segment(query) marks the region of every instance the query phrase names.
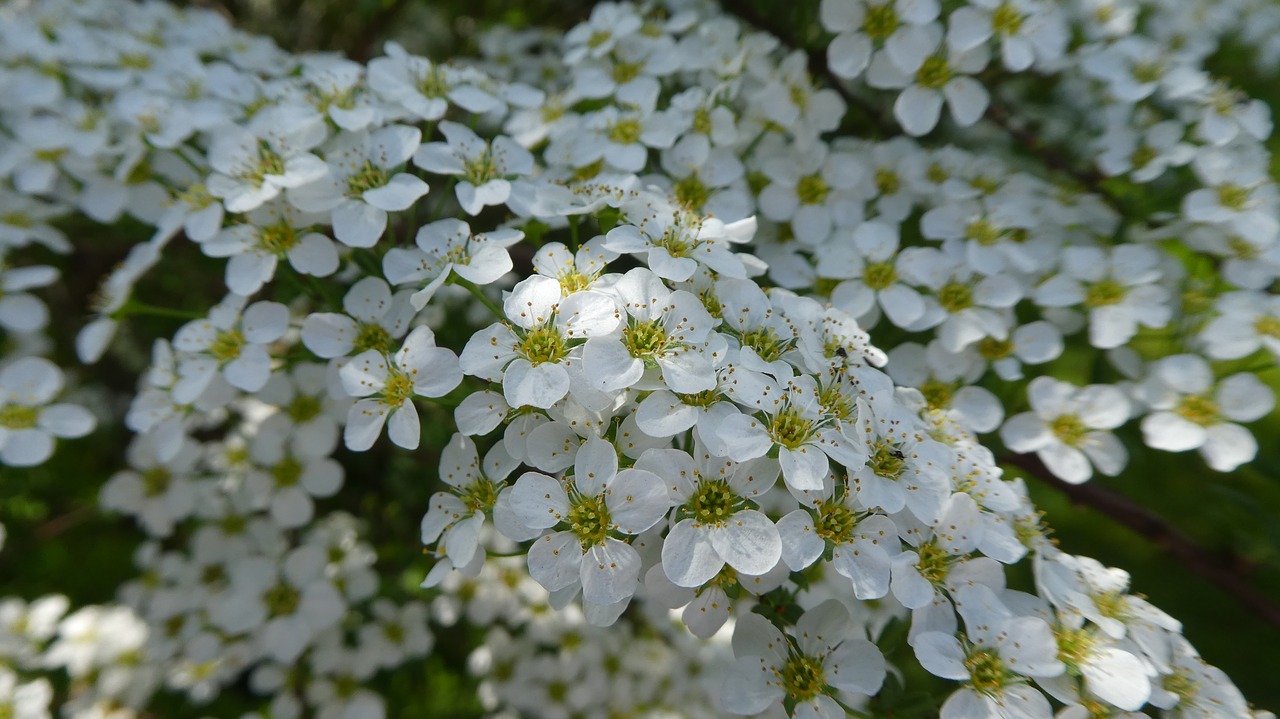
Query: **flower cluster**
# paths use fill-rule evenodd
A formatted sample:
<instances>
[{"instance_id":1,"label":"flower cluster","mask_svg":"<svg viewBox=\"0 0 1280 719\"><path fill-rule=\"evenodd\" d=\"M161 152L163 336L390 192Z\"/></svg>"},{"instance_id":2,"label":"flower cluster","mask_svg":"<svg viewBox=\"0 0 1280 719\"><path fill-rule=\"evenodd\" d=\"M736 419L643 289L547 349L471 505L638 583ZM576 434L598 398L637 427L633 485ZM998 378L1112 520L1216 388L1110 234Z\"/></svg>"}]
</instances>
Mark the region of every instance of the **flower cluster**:
<instances>
[{"instance_id":1,"label":"flower cluster","mask_svg":"<svg viewBox=\"0 0 1280 719\"><path fill-rule=\"evenodd\" d=\"M1175 620L1130 590L1128 574L1058 548L1010 464L1031 452L1049 473L1071 484L1125 472L1132 448L1199 452L1212 470L1230 472L1259 454L1252 429L1276 404L1260 372L1280 358L1280 197L1270 171L1268 109L1208 75L1205 61L1234 26L1215 4L1185 2L821 0L825 49L791 47L704 2L602 3L561 38L495 31L474 60L438 65L394 42L368 66L333 55L291 55L203 10L108 0L0 4L0 319L8 341L0 367L0 464L34 467L100 423L123 424L133 437L99 494L101 508L134 518L146 536L116 605L72 611L58 598L0 604L0 716L48 717L55 671L72 679L63 717L138 716L162 690L200 702L238 690L253 695L255 717L385 717L376 677L431 654L437 630L465 621L486 626L469 662L486 709L549 717L637 714L837 717L893 707L905 663L952 684L932 700L944 719L1256 715L1226 675L1200 659ZM59 227L73 217L150 228L103 280L73 346L81 362L125 362L142 318L167 320L132 393L115 386L61 401L68 378L41 293L80 248ZM431 562L420 587L402 586L411 566L374 566L380 551L411 541L369 526L399 511L395 476L424 492L420 536ZM976 126L1023 139L1031 126L1080 157L1032 170L1005 150L964 150L927 137L985 142ZM221 271L155 306L137 299L182 263ZM1280 23L1277 6L1234 0L1229 10ZM879 141L854 131L850 101L866 113ZM1046 79L1033 93L1020 73Z\"/></svg>"}]
</instances>

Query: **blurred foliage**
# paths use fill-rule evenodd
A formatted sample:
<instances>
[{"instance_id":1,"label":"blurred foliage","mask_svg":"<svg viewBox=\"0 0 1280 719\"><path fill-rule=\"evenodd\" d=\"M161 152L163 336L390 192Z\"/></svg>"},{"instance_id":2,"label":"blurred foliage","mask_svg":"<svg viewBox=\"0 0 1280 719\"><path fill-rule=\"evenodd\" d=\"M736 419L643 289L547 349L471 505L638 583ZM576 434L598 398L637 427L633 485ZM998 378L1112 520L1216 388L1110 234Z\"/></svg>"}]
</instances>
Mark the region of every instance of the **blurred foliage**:
<instances>
[{"instance_id":1,"label":"blurred foliage","mask_svg":"<svg viewBox=\"0 0 1280 719\"><path fill-rule=\"evenodd\" d=\"M129 521L96 513L96 492L122 460L129 433L110 423L35 470L0 469L0 522L8 528L8 540L0 556L0 594L32 597L52 591L65 593L77 604L110 601L118 585L135 575L130 558L142 536ZM1262 448L1258 460L1229 475L1214 472L1194 453L1173 455L1146 450L1133 423L1120 435L1134 458L1122 477L1092 480L1151 509L1280 603L1280 418L1277 412L1253 426ZM245 30L271 35L285 49L338 51L360 60L377 55L388 38L437 60L476 52L476 34L489 25L570 27L589 14L588 0L301 0L193 0L187 3L216 9ZM1225 670L1257 706L1280 709L1280 686L1273 677L1280 630L1247 612L1232 598L1170 558L1162 548L1090 508L1077 506L1055 489L1029 478L1031 492L1065 550L1091 556L1132 573L1134 590L1184 622L1186 635L1209 661ZM435 488L436 450L450 433L450 411L437 408L424 415L424 448L412 454L380 447L366 454L339 453L348 471L345 491L326 506L345 506L362 518L378 551L381 573L399 580L383 589L392 595L415 596L428 564L417 545L418 523ZM480 716L482 711L464 666L476 629L436 629L435 654L378 681L379 688L402 701L392 712L398 718ZM64 282L44 293L56 315L71 320L55 324L56 359L74 367L70 347L89 293L100 278L144 232L126 223L104 228L85 221L63 227L73 237L92 237L69 261ZM185 243L177 243L166 272L154 273L139 292L143 302L203 311L222 295L220 266ZM91 369L109 387L128 392L148 358L150 337L171 336L182 320L146 317L132 323L118 341L124 350ZM818 47L823 41L816 17L817 0L783 4L768 0L743 3L803 45ZM1214 58L1211 71L1276 108L1280 107L1280 82L1254 72L1245 49L1229 45ZM1096 351L1065 355L1050 372L1077 383L1118 380ZM1145 212L1179 200L1169 187L1143 188L1112 183L1103 186L1127 208ZM244 692L228 691L205 711L212 716L233 716L258 704ZM861 134L870 134L889 108L872 106L850 112ZM912 715L912 697L897 696L891 681L881 702L898 709L894 716ZM158 702L157 716L180 716L182 704L175 696ZM1155 334L1143 336L1144 351L1166 351L1167 339ZM924 678L912 661L903 664L912 686ZM1021 410L1010 386L1004 396L1010 414ZM1261 376L1280 390L1280 372L1272 368ZM896 339L876 334L877 344L890 348ZM443 335L440 342L460 346L460 338ZM1280 158L1280 139L1269 142L1275 157ZM1048 82L1042 100L1050 104Z\"/></svg>"}]
</instances>

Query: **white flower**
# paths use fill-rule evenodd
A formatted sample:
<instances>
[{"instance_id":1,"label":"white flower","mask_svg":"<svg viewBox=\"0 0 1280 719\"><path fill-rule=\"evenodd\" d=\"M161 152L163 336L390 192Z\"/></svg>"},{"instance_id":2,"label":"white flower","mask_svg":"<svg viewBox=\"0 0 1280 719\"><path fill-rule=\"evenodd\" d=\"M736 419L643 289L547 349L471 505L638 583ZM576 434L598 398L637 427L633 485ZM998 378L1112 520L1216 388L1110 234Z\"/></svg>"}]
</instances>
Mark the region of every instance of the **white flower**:
<instances>
[{"instance_id":1,"label":"white flower","mask_svg":"<svg viewBox=\"0 0 1280 719\"><path fill-rule=\"evenodd\" d=\"M1252 422L1269 413L1275 406L1274 393L1253 374L1244 371L1216 382L1209 362L1197 355L1185 354L1162 358L1152 366L1151 377L1138 388L1139 397L1155 411L1144 417L1141 425L1146 443L1152 447L1174 452L1197 449L1213 469L1223 472L1231 471L1254 458L1258 448L1252 432L1234 422Z\"/></svg>"},{"instance_id":2,"label":"white flower","mask_svg":"<svg viewBox=\"0 0 1280 719\"><path fill-rule=\"evenodd\" d=\"M530 575L551 592L582 588L584 603L607 606L626 603L635 591L642 560L636 550L619 536L640 534L660 521L671 505L662 479L650 472L638 469L618 470L616 450L606 441L592 437L577 451L572 479L561 480L530 471L520 477L512 489L512 507L517 518L531 529L559 529L536 540L529 549L528 564Z\"/></svg>"},{"instance_id":3,"label":"white flower","mask_svg":"<svg viewBox=\"0 0 1280 719\"><path fill-rule=\"evenodd\" d=\"M879 599L888 594L891 574L891 558L899 553L900 547L896 526L888 517L868 511L858 503L855 493L844 491L838 494L833 476L829 475L822 490L792 493L802 496L804 507L794 510L778 521L777 526L782 542L782 559L792 571L802 571L830 552L831 567L839 574L850 580L856 597L861 600Z\"/></svg>"},{"instance_id":4,"label":"white flower","mask_svg":"<svg viewBox=\"0 0 1280 719\"><path fill-rule=\"evenodd\" d=\"M47 325L49 318L49 311L47 306L35 296L25 291L47 286L58 280L59 273L56 268L46 265L31 265L23 267L9 267L0 261L0 327L10 332L21 333L43 329Z\"/></svg>"},{"instance_id":5,"label":"white flower","mask_svg":"<svg viewBox=\"0 0 1280 719\"><path fill-rule=\"evenodd\" d=\"M457 357L450 350L436 346L433 332L428 327L420 326L409 333L391 364L378 350L368 350L352 358L340 371L343 387L351 397L362 397L351 408L344 433L345 446L355 451L368 450L381 432L384 424L390 422L388 433L393 443L407 449L417 449L421 433L418 414L412 399L414 395L434 398L442 396L453 390L462 380Z\"/></svg>"},{"instance_id":6,"label":"white flower","mask_svg":"<svg viewBox=\"0 0 1280 719\"><path fill-rule=\"evenodd\" d=\"M894 104L894 116L909 135L918 136L928 133L936 126L945 100L956 123L963 127L974 124L986 110L989 102L989 94L983 85L971 76L987 66L988 54L985 44L965 51L948 48L943 42L943 32L936 23L911 28L909 41L876 55L867 71L867 84L879 88L904 88Z\"/></svg>"},{"instance_id":7,"label":"white flower","mask_svg":"<svg viewBox=\"0 0 1280 719\"><path fill-rule=\"evenodd\" d=\"M391 248L383 258L383 271L392 285L428 282L410 298L414 309L421 311L453 272L464 280L480 285L493 283L512 269L513 265L507 248L524 238L523 232L512 229L501 229L488 233L478 233L473 236L469 224L455 218L446 218L421 227L416 234L417 249Z\"/></svg>"},{"instance_id":8,"label":"white flower","mask_svg":"<svg viewBox=\"0 0 1280 719\"><path fill-rule=\"evenodd\" d=\"M503 393L510 408L530 406L546 409L562 399L570 391L570 375L566 367L575 354L571 351L587 338L608 335L620 325L620 312L612 298L600 292L586 291L563 295L559 281L540 275L534 275L518 283L505 298L503 307L509 322L496 323L472 336L460 356L462 366L467 374L502 383Z\"/></svg>"},{"instance_id":9,"label":"white flower","mask_svg":"<svg viewBox=\"0 0 1280 719\"><path fill-rule=\"evenodd\" d=\"M323 177L327 170L324 162L309 151L324 141L327 130L319 115L284 106L266 108L254 117L250 127L224 126L215 136L209 150L209 164L213 171L206 184L212 196L222 198L228 212L247 212L279 194L283 189L297 187Z\"/></svg>"},{"instance_id":10,"label":"white flower","mask_svg":"<svg viewBox=\"0 0 1280 719\"><path fill-rule=\"evenodd\" d=\"M338 136L325 146L326 176L288 192L289 201L303 210L331 213L334 236L347 246L363 248L374 246L386 230L389 212L405 211L428 192L428 184L414 175L403 171L397 172L419 148L422 133L418 128L401 125L389 125L371 132L349 132Z\"/></svg>"},{"instance_id":11,"label":"white flower","mask_svg":"<svg viewBox=\"0 0 1280 719\"><path fill-rule=\"evenodd\" d=\"M1053 474L1067 482L1078 484L1090 479L1094 465L1105 474L1113 476L1119 473L1127 463L1128 455L1124 447L1109 430L1118 427L1129 418L1131 404L1120 389L1106 385L1092 385L1082 388L1045 376L1038 376L1030 382L1027 389L1032 411L1010 417L1000 429L1001 438L1012 451L1022 453L1035 452Z\"/></svg>"},{"instance_id":12,"label":"white flower","mask_svg":"<svg viewBox=\"0 0 1280 719\"><path fill-rule=\"evenodd\" d=\"M486 206L504 204L511 195L511 179L531 174L533 170L533 156L511 138L499 135L490 142L482 139L468 127L451 121L442 121L438 127L448 142L433 142L424 144L413 154L414 164L429 172L462 176L455 186L457 198L463 210L471 215L476 215Z\"/></svg>"},{"instance_id":13,"label":"white flower","mask_svg":"<svg viewBox=\"0 0 1280 719\"><path fill-rule=\"evenodd\" d=\"M409 112L411 116L422 120L435 121L444 116L451 102L469 112L484 113L499 107L500 101L477 86L483 76L477 72L450 65L436 65L424 57L410 55L400 44L388 41L384 47L387 55L369 61L367 81L370 87L382 95L390 102L399 105Z\"/></svg>"},{"instance_id":14,"label":"white flower","mask_svg":"<svg viewBox=\"0 0 1280 719\"><path fill-rule=\"evenodd\" d=\"M1037 58L1052 67L1060 60L1070 39L1067 24L1052 3L1043 3L1036 0L970 0L969 4L956 9L948 18L947 42L949 47L958 51L967 51L985 43L994 35L1000 35L1002 60L1006 69L1016 73L1027 70Z\"/></svg>"},{"instance_id":15,"label":"white flower","mask_svg":"<svg viewBox=\"0 0 1280 719\"><path fill-rule=\"evenodd\" d=\"M754 500L769 490L776 480L779 468L775 460L763 458L740 464L723 458L716 458L695 442L696 459L683 451L674 449L650 449L642 455L635 467L654 473L668 483L670 499L675 505L674 522L662 546L662 567L672 582L681 587L700 587L715 577L727 564L738 572L759 576L773 569L780 559L782 546L777 529L767 515L754 508Z\"/></svg>"},{"instance_id":16,"label":"white flower","mask_svg":"<svg viewBox=\"0 0 1280 719\"><path fill-rule=\"evenodd\" d=\"M837 34L828 47L828 62L833 73L842 78L853 79L862 73L870 62L874 49L879 46L894 48L889 52L898 53L908 49L919 26L932 22L937 18L940 8L937 0L869 0L865 2L855 2L848 0L822 0L820 7L820 15L823 28Z\"/></svg>"},{"instance_id":17,"label":"white flower","mask_svg":"<svg viewBox=\"0 0 1280 719\"><path fill-rule=\"evenodd\" d=\"M25 357L13 361L0 370L0 462L13 466L32 466L42 464L53 454L54 438L77 438L89 434L97 424L94 416L81 406L63 403L49 404L63 389L64 379L62 371L50 361L40 357Z\"/></svg>"},{"instance_id":18,"label":"white flower","mask_svg":"<svg viewBox=\"0 0 1280 719\"><path fill-rule=\"evenodd\" d=\"M231 294L209 311L208 319L188 321L174 336L174 348L182 352L177 369L178 379L173 386L174 400L183 404L192 402L200 396L218 374L222 374L231 385L247 392L257 391L266 383L271 371L271 359L268 346L281 338L289 327L289 309L277 302L261 301L245 307L246 297Z\"/></svg>"},{"instance_id":19,"label":"white flower","mask_svg":"<svg viewBox=\"0 0 1280 719\"><path fill-rule=\"evenodd\" d=\"M519 465L499 442L485 456L483 466L473 441L462 434L455 434L441 452L440 477L450 487L450 491L436 493L432 496L429 509L421 521L421 542L428 546L440 540L440 548L454 567L462 568L468 566L477 554L484 555L479 539L486 516L494 512L500 494L508 489L503 480Z\"/></svg>"},{"instance_id":20,"label":"white flower","mask_svg":"<svg viewBox=\"0 0 1280 719\"><path fill-rule=\"evenodd\" d=\"M790 381L783 388L768 380L765 375L731 367L728 382L733 388L730 396L738 403L759 408L756 413L730 415L721 422L718 434L731 459L743 462L777 451L786 485L797 490L821 490L832 459L852 472L863 465L867 458L858 452L855 442L843 435L835 423L836 417L823 413L816 381L810 376L804 375Z\"/></svg>"},{"instance_id":21,"label":"white flower","mask_svg":"<svg viewBox=\"0 0 1280 719\"><path fill-rule=\"evenodd\" d=\"M627 314L621 334L590 338L583 347L582 372L595 390L611 392L631 387L641 380L647 367L657 367L668 388L677 393L693 393L710 389L716 385L716 372L706 350L715 350L707 344L717 339L711 332L715 322L697 297L683 290L670 291L651 270L637 267L625 274L610 288Z\"/></svg>"},{"instance_id":22,"label":"white flower","mask_svg":"<svg viewBox=\"0 0 1280 719\"><path fill-rule=\"evenodd\" d=\"M286 258L292 268L299 273L320 277L331 275L338 269L339 257L333 241L326 236L311 229L322 216L301 212L280 199L274 199L247 213L248 222L226 227L199 245L207 256L229 258L225 270L226 283L229 291L247 297L254 294L274 278L279 261Z\"/></svg>"},{"instance_id":23,"label":"white flower","mask_svg":"<svg viewBox=\"0 0 1280 719\"><path fill-rule=\"evenodd\" d=\"M840 719L848 715L829 694L834 690L873 696L879 691L887 672L884 657L875 645L850 631L854 625L846 608L836 600L829 600L802 615L790 636L785 635L760 615L748 614L738 619L733 638L735 663L722 689L722 702L725 710L736 715L755 715L788 700L796 702L796 715L816 719Z\"/></svg>"},{"instance_id":24,"label":"white flower","mask_svg":"<svg viewBox=\"0 0 1280 719\"><path fill-rule=\"evenodd\" d=\"M1280 358L1280 297L1260 292L1238 291L1223 294L1214 305L1218 315L1205 326L1200 336L1206 356L1213 359L1235 359L1247 356L1263 348Z\"/></svg>"},{"instance_id":25,"label":"white flower","mask_svg":"<svg viewBox=\"0 0 1280 719\"><path fill-rule=\"evenodd\" d=\"M1065 307L1081 305L1089 311L1089 339L1093 346L1102 349L1111 349L1126 344L1137 333L1139 325L1155 328L1166 326L1173 315L1169 289L1157 283L1162 279L1161 256L1157 250L1145 245L1122 244L1109 251L1096 247L1069 246L1062 251L1062 271L1038 285L1033 296L1035 303L1047 307Z\"/></svg>"},{"instance_id":26,"label":"white flower","mask_svg":"<svg viewBox=\"0 0 1280 719\"><path fill-rule=\"evenodd\" d=\"M405 290L393 294L385 281L376 277L365 277L355 283L344 296L343 307L346 313L311 313L303 322L301 338L304 346L321 358L330 359L373 350L390 355L394 346L393 341L403 337L414 314L409 297L413 291Z\"/></svg>"},{"instance_id":27,"label":"white flower","mask_svg":"<svg viewBox=\"0 0 1280 719\"><path fill-rule=\"evenodd\" d=\"M817 249L815 265L820 276L842 280L831 292L831 301L835 306L857 318L868 317L878 306L896 327L909 327L925 313L925 304L919 292L907 285L899 271L899 239L897 226L870 220L858 225L847 239L842 231L837 235L839 241L830 242Z\"/></svg>"},{"instance_id":28,"label":"white flower","mask_svg":"<svg viewBox=\"0 0 1280 719\"><path fill-rule=\"evenodd\" d=\"M137 435L126 450L130 469L114 473L103 486L99 496L103 508L135 515L148 534L159 537L170 536L175 523L193 514L198 498L198 485L193 479L201 454L195 442L185 438L174 457L163 461L157 456L153 445L156 440L155 435Z\"/></svg>"}]
</instances>

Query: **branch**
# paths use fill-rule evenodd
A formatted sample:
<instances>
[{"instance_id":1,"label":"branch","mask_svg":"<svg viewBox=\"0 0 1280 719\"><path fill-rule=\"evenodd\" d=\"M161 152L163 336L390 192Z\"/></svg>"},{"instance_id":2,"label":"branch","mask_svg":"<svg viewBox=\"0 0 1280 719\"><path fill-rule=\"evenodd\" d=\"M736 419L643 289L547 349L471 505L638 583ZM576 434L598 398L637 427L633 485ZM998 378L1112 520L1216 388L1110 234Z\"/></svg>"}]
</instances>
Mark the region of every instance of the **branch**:
<instances>
[{"instance_id":1,"label":"branch","mask_svg":"<svg viewBox=\"0 0 1280 719\"><path fill-rule=\"evenodd\" d=\"M1064 494L1077 503L1092 508L1147 539L1201 577L1232 597L1263 621L1280 629L1280 606L1250 583L1238 569L1238 565L1210 552L1182 533L1162 517L1128 498L1094 483L1076 485L1063 481L1052 474L1035 455L1013 455L1000 458L1002 464L1015 466Z\"/></svg>"}]
</instances>

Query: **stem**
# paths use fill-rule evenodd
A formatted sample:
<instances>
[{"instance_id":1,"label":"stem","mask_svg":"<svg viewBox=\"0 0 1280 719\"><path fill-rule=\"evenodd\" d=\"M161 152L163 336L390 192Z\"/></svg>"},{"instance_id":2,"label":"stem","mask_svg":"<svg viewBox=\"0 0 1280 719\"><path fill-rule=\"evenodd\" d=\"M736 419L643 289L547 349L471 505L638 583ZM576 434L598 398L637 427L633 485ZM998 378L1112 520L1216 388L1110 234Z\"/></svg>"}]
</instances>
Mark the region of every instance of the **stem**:
<instances>
[{"instance_id":1,"label":"stem","mask_svg":"<svg viewBox=\"0 0 1280 719\"><path fill-rule=\"evenodd\" d=\"M1234 562L1211 553L1188 537L1159 515L1137 504L1130 499L1094 483L1076 485L1068 483L1054 476L1037 457L1029 454L1000 457L1001 463L1017 467L1064 494L1074 501L1092 508L1147 539L1183 564L1190 570L1234 598L1262 621L1280 628L1280 606L1255 587L1237 570Z\"/></svg>"},{"instance_id":2,"label":"stem","mask_svg":"<svg viewBox=\"0 0 1280 719\"><path fill-rule=\"evenodd\" d=\"M465 288L483 304L497 319L501 321L506 319L505 315L501 308L491 299L474 283L453 274L449 279L448 282Z\"/></svg>"},{"instance_id":3,"label":"stem","mask_svg":"<svg viewBox=\"0 0 1280 719\"><path fill-rule=\"evenodd\" d=\"M580 248L579 229L579 216L575 214L567 217L570 231L571 251L575 252Z\"/></svg>"},{"instance_id":4,"label":"stem","mask_svg":"<svg viewBox=\"0 0 1280 719\"><path fill-rule=\"evenodd\" d=\"M114 319L120 319L131 316L150 316L165 317L189 320L205 318L204 314L191 311L154 306L131 299L110 315Z\"/></svg>"}]
</instances>

